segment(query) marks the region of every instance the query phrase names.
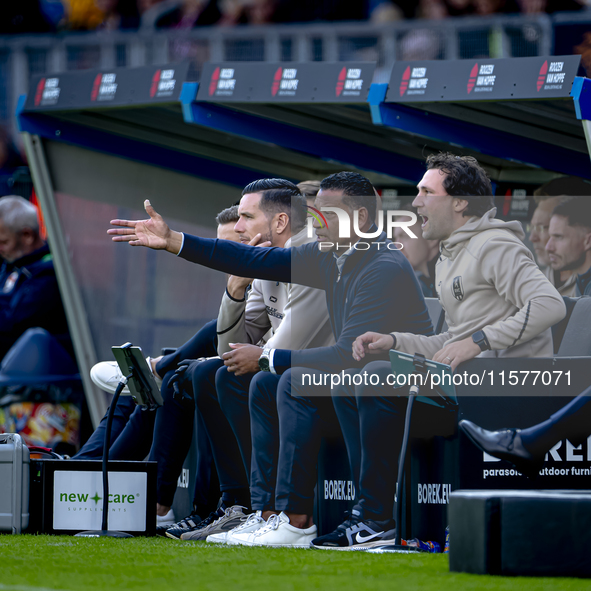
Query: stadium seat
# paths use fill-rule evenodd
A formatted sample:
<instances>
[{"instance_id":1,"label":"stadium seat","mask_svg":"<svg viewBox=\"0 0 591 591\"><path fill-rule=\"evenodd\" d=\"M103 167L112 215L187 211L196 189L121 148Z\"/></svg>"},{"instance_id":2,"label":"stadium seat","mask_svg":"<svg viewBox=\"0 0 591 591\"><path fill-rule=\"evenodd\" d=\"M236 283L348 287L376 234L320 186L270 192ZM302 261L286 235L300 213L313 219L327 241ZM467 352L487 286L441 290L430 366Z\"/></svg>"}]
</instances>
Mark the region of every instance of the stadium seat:
<instances>
[{"instance_id":1,"label":"stadium seat","mask_svg":"<svg viewBox=\"0 0 591 591\"><path fill-rule=\"evenodd\" d=\"M427 297L425 301L427 308L433 327L436 332L444 332L447 330L447 324L444 319L442 326L439 331L437 329L443 310L440 300L437 298L431 298Z\"/></svg>"},{"instance_id":2,"label":"stadium seat","mask_svg":"<svg viewBox=\"0 0 591 591\"><path fill-rule=\"evenodd\" d=\"M591 332L589 329L589 320L591 317L591 297L585 296L573 300L574 302L563 336L560 342L557 354L560 357L591 356Z\"/></svg>"},{"instance_id":3,"label":"stadium seat","mask_svg":"<svg viewBox=\"0 0 591 591\"><path fill-rule=\"evenodd\" d=\"M565 331L570 319L572 312L577 301L577 298L562 296L566 307L566 314L563 320L557 323L551 327L553 342L553 351L555 355L558 353Z\"/></svg>"}]
</instances>

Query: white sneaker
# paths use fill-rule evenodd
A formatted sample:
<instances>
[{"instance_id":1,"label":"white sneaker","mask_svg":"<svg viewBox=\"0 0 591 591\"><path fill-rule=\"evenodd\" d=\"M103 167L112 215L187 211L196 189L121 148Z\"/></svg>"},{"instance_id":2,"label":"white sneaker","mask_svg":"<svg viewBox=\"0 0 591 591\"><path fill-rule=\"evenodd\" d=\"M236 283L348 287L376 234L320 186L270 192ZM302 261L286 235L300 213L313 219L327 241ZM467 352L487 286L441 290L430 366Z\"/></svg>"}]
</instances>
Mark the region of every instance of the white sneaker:
<instances>
[{"instance_id":1,"label":"white sneaker","mask_svg":"<svg viewBox=\"0 0 591 591\"><path fill-rule=\"evenodd\" d=\"M301 529L290 525L289 517L283 512L278 515L272 515L264 526L251 534L249 539L246 545L255 546L282 547L294 547L309 548L311 541L317 537L317 529L316 525L306 529Z\"/></svg>"},{"instance_id":2,"label":"white sneaker","mask_svg":"<svg viewBox=\"0 0 591 591\"><path fill-rule=\"evenodd\" d=\"M160 390L162 384L162 378L155 374L155 373L152 367L151 361L152 361L151 357L147 356L149 357L146 357L146 361L151 372L154 377L156 384Z\"/></svg>"},{"instance_id":3,"label":"white sneaker","mask_svg":"<svg viewBox=\"0 0 591 591\"><path fill-rule=\"evenodd\" d=\"M124 377L116 361L108 361L98 363L91 368L90 373L91 380L99 387L107 392L114 394L119 383ZM157 385L160 389L163 380L152 372L151 359L148 355L146 361L150 370L154 376ZM126 385L121 392L125 395L130 395L130 390Z\"/></svg>"},{"instance_id":4,"label":"white sneaker","mask_svg":"<svg viewBox=\"0 0 591 591\"><path fill-rule=\"evenodd\" d=\"M100 388L109 393L114 394L120 382L124 377L116 361L107 361L98 363L91 368L90 373L91 380ZM122 394L131 395L128 386L125 386L122 391Z\"/></svg>"},{"instance_id":5,"label":"white sneaker","mask_svg":"<svg viewBox=\"0 0 591 591\"><path fill-rule=\"evenodd\" d=\"M157 515L157 527L169 525L170 526L175 524L175 518L173 510L172 511L172 507L167 514L163 516L161 516Z\"/></svg>"},{"instance_id":6,"label":"white sneaker","mask_svg":"<svg viewBox=\"0 0 591 591\"><path fill-rule=\"evenodd\" d=\"M217 534L212 534L206 538L206 542L221 543L229 545L242 545L244 540L246 540L253 533L264 526L266 522L262 517L262 511L257 511L250 515L246 521L230 531Z\"/></svg>"}]
</instances>

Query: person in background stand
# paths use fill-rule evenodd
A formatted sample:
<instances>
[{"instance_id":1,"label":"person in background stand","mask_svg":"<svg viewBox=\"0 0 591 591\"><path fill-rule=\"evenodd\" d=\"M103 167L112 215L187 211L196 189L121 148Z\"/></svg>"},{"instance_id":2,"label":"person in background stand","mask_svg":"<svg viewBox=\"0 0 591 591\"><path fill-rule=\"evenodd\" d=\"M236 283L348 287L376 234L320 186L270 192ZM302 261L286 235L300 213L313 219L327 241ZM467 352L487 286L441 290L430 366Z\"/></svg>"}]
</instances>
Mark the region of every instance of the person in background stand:
<instances>
[{"instance_id":1,"label":"person in background stand","mask_svg":"<svg viewBox=\"0 0 591 591\"><path fill-rule=\"evenodd\" d=\"M561 203L554 209L549 226L549 239L546 245L546 249L551 267L558 272L569 271L575 276L576 286L576 296L591 295L591 197L573 197Z\"/></svg>"},{"instance_id":2,"label":"person in background stand","mask_svg":"<svg viewBox=\"0 0 591 591\"><path fill-rule=\"evenodd\" d=\"M0 268L0 358L1 360L17 339L29 328L40 327L52 334L72 354L72 347L67 323L55 274L52 257L47 245L40 235L37 209L23 197L11 195L0 198L0 257L5 260Z\"/></svg>"}]
</instances>

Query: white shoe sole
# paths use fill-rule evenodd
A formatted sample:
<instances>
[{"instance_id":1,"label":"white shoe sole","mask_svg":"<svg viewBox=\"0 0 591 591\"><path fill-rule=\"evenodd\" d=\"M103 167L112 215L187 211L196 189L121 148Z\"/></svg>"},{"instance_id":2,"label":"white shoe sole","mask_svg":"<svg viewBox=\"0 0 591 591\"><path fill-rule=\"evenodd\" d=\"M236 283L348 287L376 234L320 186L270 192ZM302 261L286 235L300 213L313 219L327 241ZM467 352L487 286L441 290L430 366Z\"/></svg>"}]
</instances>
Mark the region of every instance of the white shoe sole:
<instances>
[{"instance_id":1,"label":"white shoe sole","mask_svg":"<svg viewBox=\"0 0 591 591\"><path fill-rule=\"evenodd\" d=\"M315 549L321 550L342 551L364 551L374 547L383 546L391 541L390 540L376 542L368 542L362 545L357 545L345 547L318 546L310 544L310 548Z\"/></svg>"},{"instance_id":2,"label":"white shoe sole","mask_svg":"<svg viewBox=\"0 0 591 591\"><path fill-rule=\"evenodd\" d=\"M310 542L306 543L296 544L268 544L256 543L248 544L252 547L276 548L297 548L310 549Z\"/></svg>"}]
</instances>

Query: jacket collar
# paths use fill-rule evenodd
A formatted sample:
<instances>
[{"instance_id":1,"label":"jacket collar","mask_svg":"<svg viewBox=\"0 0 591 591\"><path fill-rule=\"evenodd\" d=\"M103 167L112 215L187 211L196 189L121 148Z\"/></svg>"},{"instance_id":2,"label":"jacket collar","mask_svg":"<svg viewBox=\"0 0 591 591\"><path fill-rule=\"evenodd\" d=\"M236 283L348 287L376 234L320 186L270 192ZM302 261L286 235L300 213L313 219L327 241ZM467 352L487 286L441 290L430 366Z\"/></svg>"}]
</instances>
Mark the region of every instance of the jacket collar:
<instances>
[{"instance_id":1,"label":"jacket collar","mask_svg":"<svg viewBox=\"0 0 591 591\"><path fill-rule=\"evenodd\" d=\"M360 264L367 256L373 256L373 251L377 250L377 246L373 246L378 242L384 244L387 240L386 232L383 232L375 238L370 239L364 238L358 240L355 244L359 242L365 242L370 243L371 247L365 250L352 248L345 253L340 256L342 257L337 257L337 261L343 257L344 259L342 265L337 264L339 267L339 278L345 271L348 271ZM374 232L377 228L375 225L370 228L370 232Z\"/></svg>"},{"instance_id":2,"label":"jacket collar","mask_svg":"<svg viewBox=\"0 0 591 591\"><path fill-rule=\"evenodd\" d=\"M5 262L4 264L6 269L21 268L26 267L32 264L37 262L50 253L47 243L40 248L10 263Z\"/></svg>"}]
</instances>

